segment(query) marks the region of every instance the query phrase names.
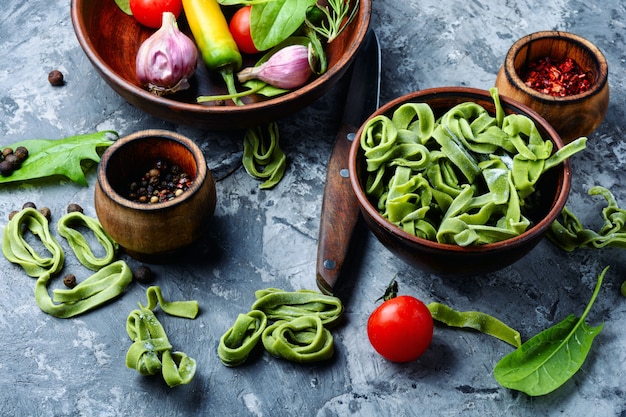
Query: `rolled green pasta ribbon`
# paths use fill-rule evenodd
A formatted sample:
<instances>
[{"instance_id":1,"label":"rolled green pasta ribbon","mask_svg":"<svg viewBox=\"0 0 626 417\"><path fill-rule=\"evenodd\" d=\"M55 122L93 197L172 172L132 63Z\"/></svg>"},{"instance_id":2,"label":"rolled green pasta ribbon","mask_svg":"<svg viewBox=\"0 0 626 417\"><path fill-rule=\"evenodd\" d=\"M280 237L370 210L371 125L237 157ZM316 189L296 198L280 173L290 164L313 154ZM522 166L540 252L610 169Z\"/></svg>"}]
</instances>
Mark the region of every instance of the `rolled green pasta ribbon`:
<instances>
[{"instance_id":1,"label":"rolled green pasta ribbon","mask_svg":"<svg viewBox=\"0 0 626 417\"><path fill-rule=\"evenodd\" d=\"M343 304L339 298L308 290L301 290L290 292L279 289L270 288L263 290L259 290L255 292L256 301L252 305L251 310L260 310L267 316L268 320L289 320L303 316L311 315L320 318L323 324L327 326L331 326L337 323L341 317L343 312Z\"/></svg>"},{"instance_id":2,"label":"rolled green pasta ribbon","mask_svg":"<svg viewBox=\"0 0 626 417\"><path fill-rule=\"evenodd\" d=\"M26 208L17 213L8 223L4 231L2 245L2 251L5 257L11 262L20 265L29 276L34 277L38 277L44 275L53 275L61 270L64 262L64 253L62 248L56 239L50 233L48 221L45 216L38 211L32 208ZM39 238L44 246L49 252L51 256L40 255L33 247L28 244L24 238L24 231L28 229L31 233Z\"/></svg>"},{"instance_id":3,"label":"rolled green pasta ribbon","mask_svg":"<svg viewBox=\"0 0 626 417\"><path fill-rule=\"evenodd\" d=\"M333 337L329 330L325 328L320 317L313 315L307 315L288 320L280 320L267 327L263 333L262 338L263 344L267 351L273 356L302 364L326 360L332 357L334 353L334 348Z\"/></svg>"},{"instance_id":4,"label":"rolled green pasta ribbon","mask_svg":"<svg viewBox=\"0 0 626 417\"><path fill-rule=\"evenodd\" d=\"M497 338L516 347L521 346L521 336L518 332L494 317L484 313L475 311L471 311L459 312L441 303L433 302L426 305L431 313L433 319L448 326L463 328L470 328L480 332Z\"/></svg>"},{"instance_id":5,"label":"rolled green pasta ribbon","mask_svg":"<svg viewBox=\"0 0 626 417\"><path fill-rule=\"evenodd\" d=\"M159 286L149 286L146 291L147 304L146 308L153 311L159 304L162 310L167 314L183 318L193 319L197 316L199 309L198 300L172 301L166 301Z\"/></svg>"},{"instance_id":6,"label":"rolled green pasta ribbon","mask_svg":"<svg viewBox=\"0 0 626 417\"><path fill-rule=\"evenodd\" d=\"M96 271L114 261L119 245L106 233L97 219L87 216L80 212L72 212L66 214L60 218L57 224L57 229L60 235L64 237L68 242L74 253L81 263L81 264L90 269ZM81 232L73 228L77 225L81 225L86 227L91 230L104 250L104 255L100 257L95 256L89 244Z\"/></svg>"},{"instance_id":7,"label":"rolled green pasta ribbon","mask_svg":"<svg viewBox=\"0 0 626 417\"><path fill-rule=\"evenodd\" d=\"M119 260L104 267L71 289L53 289L53 298L49 295L47 286L51 277L50 273L46 272L39 277L35 285L35 300L41 310L57 318L70 318L94 309L112 300L120 295L132 280L132 272L126 262Z\"/></svg>"},{"instance_id":8,"label":"rolled green pasta ribbon","mask_svg":"<svg viewBox=\"0 0 626 417\"><path fill-rule=\"evenodd\" d=\"M184 384L188 384L194 378L197 366L195 360L184 353L179 351L173 352L169 350L165 350L162 354L162 373L165 383L171 388Z\"/></svg>"},{"instance_id":9,"label":"rolled green pasta ribbon","mask_svg":"<svg viewBox=\"0 0 626 417\"><path fill-rule=\"evenodd\" d=\"M127 318L126 327L127 333L133 342L126 354L126 366L139 372L141 376L154 375L161 372L163 378L170 388L179 385L189 383L194 377L196 369L196 361L182 352L171 352L172 347L162 325L156 317L151 309L140 307L140 309L132 311Z\"/></svg>"},{"instance_id":10,"label":"rolled green pasta ribbon","mask_svg":"<svg viewBox=\"0 0 626 417\"><path fill-rule=\"evenodd\" d=\"M267 316L261 311L257 310L253 310L245 314L239 314L233 326L225 332L221 338L218 347L218 355L224 365L231 367L243 364L247 359L249 355L261 339L263 332L267 326Z\"/></svg>"},{"instance_id":11,"label":"rolled green pasta ribbon","mask_svg":"<svg viewBox=\"0 0 626 417\"><path fill-rule=\"evenodd\" d=\"M267 125L267 135L264 134L261 126L254 127L247 130L244 139L243 164L248 174L255 178L265 180L260 186L261 189L269 189L274 187L283 177L286 167L286 156L279 146L279 134L277 122L272 122Z\"/></svg>"}]
</instances>

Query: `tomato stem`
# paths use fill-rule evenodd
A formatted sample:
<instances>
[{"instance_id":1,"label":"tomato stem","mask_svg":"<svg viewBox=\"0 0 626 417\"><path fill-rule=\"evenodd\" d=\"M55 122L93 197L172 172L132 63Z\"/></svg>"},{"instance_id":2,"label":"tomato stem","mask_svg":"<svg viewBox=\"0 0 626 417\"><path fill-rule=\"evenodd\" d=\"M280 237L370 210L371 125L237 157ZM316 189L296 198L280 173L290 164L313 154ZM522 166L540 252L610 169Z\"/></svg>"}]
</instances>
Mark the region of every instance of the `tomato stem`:
<instances>
[{"instance_id":1,"label":"tomato stem","mask_svg":"<svg viewBox=\"0 0 626 417\"><path fill-rule=\"evenodd\" d=\"M384 293L383 296L379 297L376 301L378 301L382 300L387 301L391 299L396 297L398 293L398 284L396 280L396 276L393 277L391 281L386 288Z\"/></svg>"}]
</instances>

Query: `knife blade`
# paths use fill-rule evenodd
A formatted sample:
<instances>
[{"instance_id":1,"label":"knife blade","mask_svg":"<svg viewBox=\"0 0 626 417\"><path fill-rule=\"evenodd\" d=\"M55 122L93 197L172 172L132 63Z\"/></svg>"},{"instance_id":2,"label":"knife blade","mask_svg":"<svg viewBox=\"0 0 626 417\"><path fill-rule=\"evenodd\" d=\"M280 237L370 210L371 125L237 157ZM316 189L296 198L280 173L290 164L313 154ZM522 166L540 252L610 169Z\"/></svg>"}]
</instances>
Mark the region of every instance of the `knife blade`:
<instances>
[{"instance_id":1,"label":"knife blade","mask_svg":"<svg viewBox=\"0 0 626 417\"><path fill-rule=\"evenodd\" d=\"M316 272L317 287L325 294L332 294L343 267L354 231L360 215L358 204L350 184L348 169L349 150L359 127L379 106L380 84L380 47L374 30L369 28L353 62L351 75L341 124L329 161L323 196L320 220Z\"/></svg>"}]
</instances>

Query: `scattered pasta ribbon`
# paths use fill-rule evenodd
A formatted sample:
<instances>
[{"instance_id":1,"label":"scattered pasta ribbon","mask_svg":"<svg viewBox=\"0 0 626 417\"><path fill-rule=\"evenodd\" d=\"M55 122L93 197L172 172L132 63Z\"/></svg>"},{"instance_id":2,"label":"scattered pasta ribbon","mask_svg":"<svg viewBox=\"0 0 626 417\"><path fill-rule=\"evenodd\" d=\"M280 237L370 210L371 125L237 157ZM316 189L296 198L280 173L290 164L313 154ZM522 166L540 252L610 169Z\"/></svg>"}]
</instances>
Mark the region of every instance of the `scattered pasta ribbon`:
<instances>
[{"instance_id":1,"label":"scattered pasta ribbon","mask_svg":"<svg viewBox=\"0 0 626 417\"><path fill-rule=\"evenodd\" d=\"M224 365L231 367L240 365L244 363L261 338L264 330L267 326L267 318L265 314L258 310L253 310L245 314L239 314L233 326L220 338L220 342L218 346L218 355Z\"/></svg>"},{"instance_id":2,"label":"scattered pasta ribbon","mask_svg":"<svg viewBox=\"0 0 626 417\"><path fill-rule=\"evenodd\" d=\"M329 330L325 328L320 317L313 315L307 315L287 320L280 320L267 327L263 333L262 338L263 344L265 348L272 356L303 364L325 360L331 358L334 353L333 337Z\"/></svg>"},{"instance_id":3,"label":"scattered pasta ribbon","mask_svg":"<svg viewBox=\"0 0 626 417\"><path fill-rule=\"evenodd\" d=\"M193 319L197 316L199 308L197 300L175 301L166 301L162 295L162 292L159 286L150 286L146 291L147 304L146 309L153 310L159 305L164 312L171 315L183 318Z\"/></svg>"},{"instance_id":4,"label":"scattered pasta ribbon","mask_svg":"<svg viewBox=\"0 0 626 417\"><path fill-rule=\"evenodd\" d=\"M95 271L111 263L114 259L119 246L103 229L99 221L80 212L77 211L66 214L60 218L57 224L57 229L60 235L67 240L75 255L84 266ZM75 229L78 224L86 227L91 230L104 250L104 256L97 258L82 233Z\"/></svg>"},{"instance_id":5,"label":"scattered pasta ribbon","mask_svg":"<svg viewBox=\"0 0 626 417\"><path fill-rule=\"evenodd\" d=\"M121 259L102 268L71 289L53 289L51 298L48 292L48 284L51 276L48 272L39 277L35 285L35 299L41 310L57 318L70 318L94 309L118 297L132 281L133 275L127 263Z\"/></svg>"},{"instance_id":6,"label":"scattered pasta ribbon","mask_svg":"<svg viewBox=\"0 0 626 417\"><path fill-rule=\"evenodd\" d=\"M585 228L580 221L570 209L566 207L562 210L560 222L558 219L552 223L547 235L550 240L562 249L570 252L579 248L601 248L605 247L626 248L626 210L619 207L615 198L611 192L606 188L600 186L596 186L589 189L588 195L600 195L606 200L607 206L603 209L601 214L604 221L603 226L597 231Z\"/></svg>"},{"instance_id":7,"label":"scattered pasta ribbon","mask_svg":"<svg viewBox=\"0 0 626 417\"><path fill-rule=\"evenodd\" d=\"M261 189L272 189L282 178L286 168L286 156L279 146L279 138L278 123L272 122L267 125L267 135L264 134L261 126L250 128L246 131L244 138L243 164L248 174L255 178L265 180L260 186Z\"/></svg>"},{"instance_id":8,"label":"scattered pasta ribbon","mask_svg":"<svg viewBox=\"0 0 626 417\"><path fill-rule=\"evenodd\" d=\"M436 120L433 110L426 103L406 103L398 107L390 117L382 115L373 118L365 125L360 141L367 162L366 192L383 216L406 232L430 240L463 246L484 244L504 240L522 233L533 223L524 215L533 205L531 197L542 174L585 148L587 138L581 137L554 153L552 141L543 140L533 121L526 116L518 114L505 115L496 88L490 90L496 109L494 117L486 109L473 102L459 103Z\"/></svg>"},{"instance_id":9,"label":"scattered pasta ribbon","mask_svg":"<svg viewBox=\"0 0 626 417\"><path fill-rule=\"evenodd\" d=\"M38 277L44 274L52 275L60 271L64 262L64 253L62 248L56 239L50 233L48 221L45 216L38 211L32 208L26 208L17 213L8 223L4 231L2 245L2 251L5 257L11 262L20 265L29 276L34 277ZM50 256L40 255L33 247L28 244L24 238L24 234L26 229L39 238L44 246L49 252Z\"/></svg>"},{"instance_id":10,"label":"scattered pasta ribbon","mask_svg":"<svg viewBox=\"0 0 626 417\"><path fill-rule=\"evenodd\" d=\"M494 317L484 313L476 311L470 311L460 312L455 310L450 307L440 303L433 302L426 305L431 313L433 319L446 325L451 327L470 328L480 332L497 338L516 347L521 346L521 336L518 332Z\"/></svg>"},{"instance_id":11,"label":"scattered pasta ribbon","mask_svg":"<svg viewBox=\"0 0 626 417\"><path fill-rule=\"evenodd\" d=\"M342 315L343 311L343 304L339 298L314 291L306 290L300 290L291 292L273 288L269 288L264 290L259 290L255 292L256 301L252 305L251 310L259 310L263 312L269 320L289 320L303 316L310 315L319 317L325 326L331 327L338 322Z\"/></svg>"},{"instance_id":12,"label":"scattered pasta ribbon","mask_svg":"<svg viewBox=\"0 0 626 417\"><path fill-rule=\"evenodd\" d=\"M133 342L126 354L126 366L137 371L141 376L155 375L160 372L170 388L183 384L187 384L193 379L196 369L196 361L182 352L171 352L172 347L162 326L151 309L141 307L137 310L133 310L127 318L126 329L129 336Z\"/></svg>"},{"instance_id":13,"label":"scattered pasta ribbon","mask_svg":"<svg viewBox=\"0 0 626 417\"><path fill-rule=\"evenodd\" d=\"M339 321L343 312L343 305L337 297L325 295L315 291L303 290L290 292L274 288L255 291L255 300L248 314L240 314L235 323L221 338L218 348L218 355L226 367L243 364L260 339L265 348L272 356L300 363L308 363L329 359L334 353L333 337L328 329Z\"/></svg>"},{"instance_id":14,"label":"scattered pasta ribbon","mask_svg":"<svg viewBox=\"0 0 626 417\"><path fill-rule=\"evenodd\" d=\"M28 275L37 279L35 286L35 301L41 310L57 318L70 318L94 309L110 301L120 295L132 280L132 273L125 261L110 262L72 289L54 289L52 298L48 292L48 286L50 279L62 269L65 257L62 248L56 239L50 233L48 220L40 212L32 208L26 208L15 214L6 226L3 237L2 251L6 258L11 262L21 265ZM49 257L39 255L36 250L25 241L24 234L27 230L40 239L43 245L50 253ZM83 250L74 249L77 253ZM83 263L83 258L79 258Z\"/></svg>"}]
</instances>

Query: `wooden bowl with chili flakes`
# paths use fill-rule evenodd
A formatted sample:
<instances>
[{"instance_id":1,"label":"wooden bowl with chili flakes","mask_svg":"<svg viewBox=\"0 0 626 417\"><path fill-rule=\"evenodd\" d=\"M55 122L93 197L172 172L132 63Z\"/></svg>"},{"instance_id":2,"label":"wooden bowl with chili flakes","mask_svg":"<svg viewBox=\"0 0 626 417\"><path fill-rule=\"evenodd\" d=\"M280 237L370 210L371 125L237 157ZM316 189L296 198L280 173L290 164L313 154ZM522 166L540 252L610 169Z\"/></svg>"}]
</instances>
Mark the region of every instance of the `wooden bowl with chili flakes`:
<instances>
[{"instance_id":1,"label":"wooden bowl with chili flakes","mask_svg":"<svg viewBox=\"0 0 626 417\"><path fill-rule=\"evenodd\" d=\"M509 97L531 108L543 116L555 129L565 143L590 134L600 125L608 108L609 98L608 69L607 61L602 53L594 44L575 34L558 31L541 31L525 36L514 43L507 53L504 64L499 71L495 83L501 95Z\"/></svg>"},{"instance_id":2,"label":"wooden bowl with chili flakes","mask_svg":"<svg viewBox=\"0 0 626 417\"><path fill-rule=\"evenodd\" d=\"M211 72L202 64L198 65L195 74L189 81L190 88L168 96L155 96L142 86L136 74L136 56L140 46L155 30L140 25L135 18L122 12L114 0L71 0L71 19L78 42L97 72L115 92L132 105L157 118L177 124L212 130L232 131L282 119L310 105L337 83L349 68L369 26L371 11L371 0L359 0L359 9L353 21L334 41L324 47L329 68L322 75L314 77L301 87L279 96L268 98L258 95L244 97L245 106L237 106L230 100L219 102L197 103L197 97L227 94L226 85L220 76ZM183 12L178 19L179 29L191 37L191 33ZM257 56L244 56L244 67L252 66L261 57ZM238 86L239 91L245 91L244 87Z\"/></svg>"},{"instance_id":3,"label":"wooden bowl with chili flakes","mask_svg":"<svg viewBox=\"0 0 626 417\"><path fill-rule=\"evenodd\" d=\"M98 166L94 202L96 213L103 228L129 255L138 260L152 262L166 262L182 250L193 244L204 234L213 215L216 203L216 190L214 180L201 150L193 141L177 133L164 130L143 130L119 139L105 151Z\"/></svg>"}]
</instances>

